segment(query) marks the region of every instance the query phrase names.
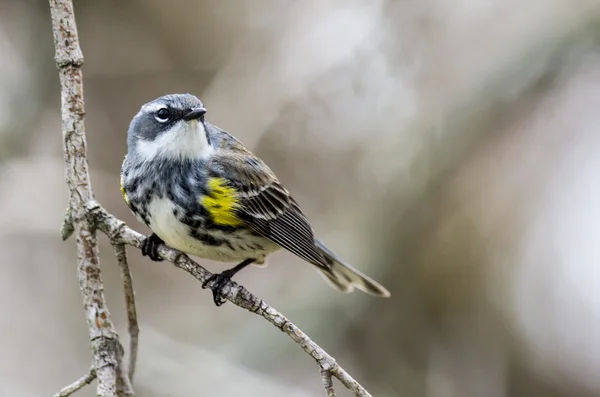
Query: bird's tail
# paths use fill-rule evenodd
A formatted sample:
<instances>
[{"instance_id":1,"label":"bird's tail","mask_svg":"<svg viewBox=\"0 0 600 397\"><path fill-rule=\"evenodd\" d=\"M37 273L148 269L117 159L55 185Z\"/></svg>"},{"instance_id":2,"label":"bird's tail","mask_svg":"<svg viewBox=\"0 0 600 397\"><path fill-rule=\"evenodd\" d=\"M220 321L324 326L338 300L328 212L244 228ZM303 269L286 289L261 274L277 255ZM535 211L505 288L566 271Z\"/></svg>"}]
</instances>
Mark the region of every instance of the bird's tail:
<instances>
[{"instance_id":1,"label":"bird's tail","mask_svg":"<svg viewBox=\"0 0 600 397\"><path fill-rule=\"evenodd\" d=\"M343 292L351 292L356 288L362 291L378 297L389 297L390 293L386 288L346 263L339 258L320 241L315 238L315 244L319 249L323 255L329 266L325 269L321 267L316 267L317 270L332 287Z\"/></svg>"}]
</instances>

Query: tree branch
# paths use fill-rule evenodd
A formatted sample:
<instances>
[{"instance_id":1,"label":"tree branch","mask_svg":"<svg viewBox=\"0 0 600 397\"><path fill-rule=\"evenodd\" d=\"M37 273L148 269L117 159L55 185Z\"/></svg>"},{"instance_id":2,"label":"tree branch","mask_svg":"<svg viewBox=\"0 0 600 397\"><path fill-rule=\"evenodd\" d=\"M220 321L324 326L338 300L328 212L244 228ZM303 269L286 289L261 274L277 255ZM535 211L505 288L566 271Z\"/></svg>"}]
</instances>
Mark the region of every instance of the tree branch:
<instances>
[{"instance_id":1,"label":"tree branch","mask_svg":"<svg viewBox=\"0 0 600 397\"><path fill-rule=\"evenodd\" d=\"M74 393L83 387L91 383L96 378L96 374L93 365L92 367L85 376L82 377L73 383L65 387L58 392L52 397L67 397Z\"/></svg>"},{"instance_id":2,"label":"tree branch","mask_svg":"<svg viewBox=\"0 0 600 397\"><path fill-rule=\"evenodd\" d=\"M135 393L127 372L122 364L122 354L119 357L119 362L120 364L117 369L117 395L120 397L135 397Z\"/></svg>"},{"instance_id":3,"label":"tree branch","mask_svg":"<svg viewBox=\"0 0 600 397\"><path fill-rule=\"evenodd\" d=\"M124 248L125 244L140 248L144 236L134 231L95 202L89 178L84 123L84 106L81 68L83 57L79 45L72 0L49 0L51 12L56 55L55 59L60 74L61 90L63 145L65 160L65 176L70 194L69 204L61 230L63 241L75 233L78 253L78 273L93 355L93 367L90 374L64 389L69 395L90 382L94 372L98 380L97 396L134 397L130 379L134 374L137 349L138 326L131 278ZM328 354L282 314L235 282L229 282L223 290L223 296L232 303L262 317L286 334L310 356L314 359L318 366L326 393L330 397L335 395L332 383L332 377L336 378L357 397L371 397L369 393L357 382ZM130 355L129 376L122 365L123 350L112 322L104 297L95 230L103 231L111 240L122 272L128 314L131 350ZM208 279L212 274L181 252L162 245L158 253L177 267L186 271L202 283Z\"/></svg>"},{"instance_id":4,"label":"tree branch","mask_svg":"<svg viewBox=\"0 0 600 397\"><path fill-rule=\"evenodd\" d=\"M74 232L76 237L78 264L78 274L93 356L95 372L98 380L97 396L117 396L117 370L121 348L105 300L95 231L88 222L86 210L87 203L94 198L89 179L84 126L84 107L81 66L83 62L83 56L80 49L72 2L71 0L49 0L55 48L55 59L59 72L61 92L61 104L63 147L65 159L65 176L70 196L63 236Z\"/></svg>"},{"instance_id":5,"label":"tree branch","mask_svg":"<svg viewBox=\"0 0 600 397\"><path fill-rule=\"evenodd\" d=\"M325 370L321 370L321 376L323 383L324 388L326 393L328 397L336 397L336 395L335 391L333 387L332 376L331 372Z\"/></svg>"},{"instance_id":6,"label":"tree branch","mask_svg":"<svg viewBox=\"0 0 600 397\"><path fill-rule=\"evenodd\" d=\"M123 244L113 244L117 260L119 264L124 285L124 290L128 322L128 329L130 340L128 374L129 379L132 383L136 365L138 346L138 339L139 329L136 310L132 278L127 259L125 247Z\"/></svg>"}]
</instances>

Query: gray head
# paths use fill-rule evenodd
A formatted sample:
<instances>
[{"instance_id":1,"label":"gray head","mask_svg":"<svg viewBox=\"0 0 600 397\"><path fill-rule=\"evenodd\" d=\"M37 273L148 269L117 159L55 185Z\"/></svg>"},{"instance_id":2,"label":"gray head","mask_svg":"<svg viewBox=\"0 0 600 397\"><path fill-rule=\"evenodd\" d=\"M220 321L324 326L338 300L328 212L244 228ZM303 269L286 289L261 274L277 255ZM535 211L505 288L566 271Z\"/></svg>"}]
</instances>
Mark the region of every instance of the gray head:
<instances>
[{"instance_id":1,"label":"gray head","mask_svg":"<svg viewBox=\"0 0 600 397\"><path fill-rule=\"evenodd\" d=\"M143 105L140 110L131 121L128 132L128 157L134 157L142 161L149 161L166 158L179 159L204 157L212 150L205 126L204 116L206 111L201 101L196 97L190 94L172 94L160 97Z\"/></svg>"}]
</instances>

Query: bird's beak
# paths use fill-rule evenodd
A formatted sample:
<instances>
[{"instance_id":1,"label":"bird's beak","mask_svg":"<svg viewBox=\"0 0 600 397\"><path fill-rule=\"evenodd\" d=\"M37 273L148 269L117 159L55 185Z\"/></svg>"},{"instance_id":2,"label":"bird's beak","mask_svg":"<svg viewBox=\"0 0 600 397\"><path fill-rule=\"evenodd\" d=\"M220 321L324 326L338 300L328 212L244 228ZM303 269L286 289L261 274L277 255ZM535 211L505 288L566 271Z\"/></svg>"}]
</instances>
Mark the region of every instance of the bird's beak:
<instances>
[{"instance_id":1,"label":"bird's beak","mask_svg":"<svg viewBox=\"0 0 600 397\"><path fill-rule=\"evenodd\" d=\"M206 114L206 109L202 107L198 107L200 108L192 108L190 112L183 116L183 120L188 121L193 120L197 120L204 116L205 112Z\"/></svg>"}]
</instances>

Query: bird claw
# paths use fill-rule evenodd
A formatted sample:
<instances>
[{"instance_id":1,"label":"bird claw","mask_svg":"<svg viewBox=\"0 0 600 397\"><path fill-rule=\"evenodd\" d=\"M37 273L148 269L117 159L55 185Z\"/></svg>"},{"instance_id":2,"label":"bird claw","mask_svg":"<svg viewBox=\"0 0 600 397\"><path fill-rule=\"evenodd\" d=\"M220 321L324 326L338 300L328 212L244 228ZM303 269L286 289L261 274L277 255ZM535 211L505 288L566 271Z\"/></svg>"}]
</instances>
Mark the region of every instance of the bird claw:
<instances>
[{"instance_id":1,"label":"bird claw","mask_svg":"<svg viewBox=\"0 0 600 397\"><path fill-rule=\"evenodd\" d=\"M141 250L142 256L148 256L151 260L159 262L165 260L159 256L158 249L159 245L164 244L163 240L154 233L145 238L142 243Z\"/></svg>"},{"instance_id":2,"label":"bird claw","mask_svg":"<svg viewBox=\"0 0 600 397\"><path fill-rule=\"evenodd\" d=\"M213 300L216 306L219 307L227 301L223 296L223 289L231 280L232 275L225 271L224 272L212 275L205 280L202 285L202 289L210 288L213 293Z\"/></svg>"}]
</instances>

